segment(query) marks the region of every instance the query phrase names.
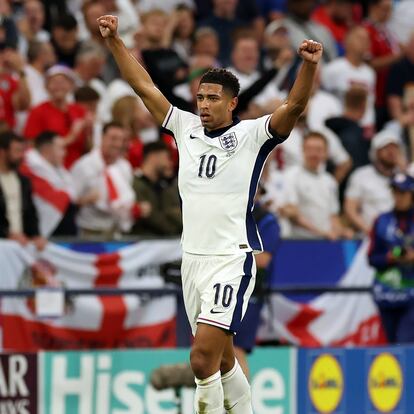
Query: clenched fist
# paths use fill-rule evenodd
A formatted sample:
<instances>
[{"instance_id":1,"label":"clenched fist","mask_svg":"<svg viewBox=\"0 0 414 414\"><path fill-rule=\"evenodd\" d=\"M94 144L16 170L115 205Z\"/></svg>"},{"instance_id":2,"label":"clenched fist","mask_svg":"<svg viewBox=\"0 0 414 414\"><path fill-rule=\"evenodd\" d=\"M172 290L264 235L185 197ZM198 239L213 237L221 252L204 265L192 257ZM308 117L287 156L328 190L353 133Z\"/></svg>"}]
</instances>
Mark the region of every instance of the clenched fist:
<instances>
[{"instance_id":1,"label":"clenched fist","mask_svg":"<svg viewBox=\"0 0 414 414\"><path fill-rule=\"evenodd\" d=\"M323 49L322 44L312 40L304 40L300 46L298 52L299 55L306 61L313 63L318 63L321 57L322 57Z\"/></svg>"},{"instance_id":2,"label":"clenched fist","mask_svg":"<svg viewBox=\"0 0 414 414\"><path fill-rule=\"evenodd\" d=\"M118 17L111 15L105 15L103 16L102 16L97 19L99 26L100 31L103 38L108 38L117 36L118 22Z\"/></svg>"}]
</instances>

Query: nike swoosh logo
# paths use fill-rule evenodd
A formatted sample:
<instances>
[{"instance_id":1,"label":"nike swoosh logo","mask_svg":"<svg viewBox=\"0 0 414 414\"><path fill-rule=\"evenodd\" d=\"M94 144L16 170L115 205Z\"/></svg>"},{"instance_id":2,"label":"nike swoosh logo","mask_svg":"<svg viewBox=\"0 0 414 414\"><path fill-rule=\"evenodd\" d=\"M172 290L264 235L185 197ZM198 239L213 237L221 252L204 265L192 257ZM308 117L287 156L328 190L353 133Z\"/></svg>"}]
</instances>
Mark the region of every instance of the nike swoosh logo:
<instances>
[{"instance_id":1,"label":"nike swoosh logo","mask_svg":"<svg viewBox=\"0 0 414 414\"><path fill-rule=\"evenodd\" d=\"M198 137L191 134L190 135L190 139L197 139Z\"/></svg>"},{"instance_id":2,"label":"nike swoosh logo","mask_svg":"<svg viewBox=\"0 0 414 414\"><path fill-rule=\"evenodd\" d=\"M211 308L210 313L215 314L226 313L223 311L217 311L213 309L212 310Z\"/></svg>"}]
</instances>

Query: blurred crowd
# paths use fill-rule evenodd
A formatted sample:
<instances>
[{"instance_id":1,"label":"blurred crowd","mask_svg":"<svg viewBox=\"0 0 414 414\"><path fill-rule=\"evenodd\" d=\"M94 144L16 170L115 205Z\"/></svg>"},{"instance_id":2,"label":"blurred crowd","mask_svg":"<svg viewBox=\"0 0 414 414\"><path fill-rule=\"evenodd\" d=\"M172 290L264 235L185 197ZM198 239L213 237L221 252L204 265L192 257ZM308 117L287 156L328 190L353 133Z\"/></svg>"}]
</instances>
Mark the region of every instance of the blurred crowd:
<instances>
[{"instance_id":1,"label":"blurred crowd","mask_svg":"<svg viewBox=\"0 0 414 414\"><path fill-rule=\"evenodd\" d=\"M128 235L153 236L175 236L181 233L180 203L177 186L178 155L174 140L168 131L159 129L141 101L120 77L118 69L99 32L97 17L107 14L118 15L120 36L130 51L146 68L157 85L173 105L197 113L196 96L199 79L210 68L227 67L239 78L241 86L237 116L243 119L269 114L286 99L301 62L295 51L304 38L323 42L324 56L308 107L287 141L277 147L266 164L261 185L260 203L279 217L283 237L339 239L368 234L377 215L392 209L394 201L390 181L396 172L414 172L414 0L370 0L366 1L334 0L0 0L0 237L14 239L24 244L31 240L40 248L50 236L76 236L81 238L110 239Z\"/></svg>"}]
</instances>

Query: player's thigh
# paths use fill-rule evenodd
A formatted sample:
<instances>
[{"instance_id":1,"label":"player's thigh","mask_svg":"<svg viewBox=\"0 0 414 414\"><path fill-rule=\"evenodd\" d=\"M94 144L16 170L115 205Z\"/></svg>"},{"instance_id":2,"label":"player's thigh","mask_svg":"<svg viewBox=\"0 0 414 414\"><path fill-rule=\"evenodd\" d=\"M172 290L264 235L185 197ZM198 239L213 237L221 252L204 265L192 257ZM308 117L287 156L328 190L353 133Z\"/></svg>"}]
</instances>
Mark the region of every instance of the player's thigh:
<instances>
[{"instance_id":1,"label":"player's thigh","mask_svg":"<svg viewBox=\"0 0 414 414\"><path fill-rule=\"evenodd\" d=\"M247 303L254 287L255 275L255 268L251 253L245 255L231 256L224 258L219 258L217 266L211 270L212 274L208 282L201 291L201 312L198 318L199 323L210 324L229 331L233 333L237 332L241 320L247 308Z\"/></svg>"},{"instance_id":2,"label":"player's thigh","mask_svg":"<svg viewBox=\"0 0 414 414\"><path fill-rule=\"evenodd\" d=\"M182 286L184 303L188 319L192 330L192 334L195 335L197 326L197 319L201 310L201 300L196 281L200 274L200 266L198 261L191 255L184 253L183 255L181 268Z\"/></svg>"}]
</instances>

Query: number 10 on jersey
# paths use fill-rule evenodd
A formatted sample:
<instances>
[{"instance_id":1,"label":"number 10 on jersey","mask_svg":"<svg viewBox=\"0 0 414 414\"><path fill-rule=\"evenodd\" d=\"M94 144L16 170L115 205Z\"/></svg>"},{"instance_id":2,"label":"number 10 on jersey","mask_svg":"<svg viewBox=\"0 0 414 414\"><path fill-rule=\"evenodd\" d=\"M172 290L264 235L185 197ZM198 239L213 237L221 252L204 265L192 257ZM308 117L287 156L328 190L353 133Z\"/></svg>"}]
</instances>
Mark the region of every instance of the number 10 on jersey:
<instances>
[{"instance_id":1,"label":"number 10 on jersey","mask_svg":"<svg viewBox=\"0 0 414 414\"><path fill-rule=\"evenodd\" d=\"M216 168L217 157L214 155L210 155L207 159L207 155L202 155L200 158L198 177L202 177L213 178L215 174Z\"/></svg>"}]
</instances>

